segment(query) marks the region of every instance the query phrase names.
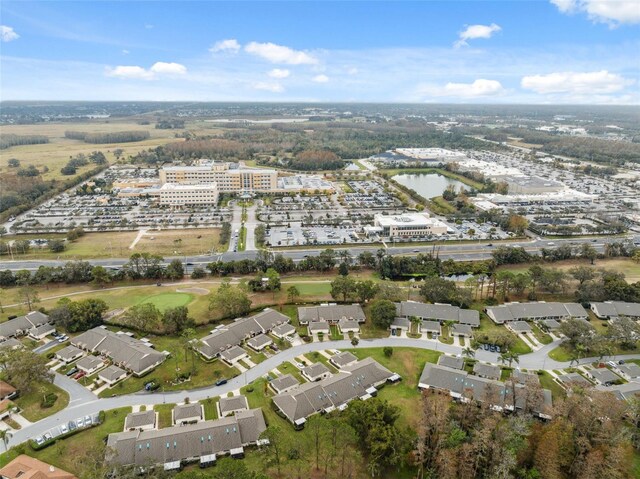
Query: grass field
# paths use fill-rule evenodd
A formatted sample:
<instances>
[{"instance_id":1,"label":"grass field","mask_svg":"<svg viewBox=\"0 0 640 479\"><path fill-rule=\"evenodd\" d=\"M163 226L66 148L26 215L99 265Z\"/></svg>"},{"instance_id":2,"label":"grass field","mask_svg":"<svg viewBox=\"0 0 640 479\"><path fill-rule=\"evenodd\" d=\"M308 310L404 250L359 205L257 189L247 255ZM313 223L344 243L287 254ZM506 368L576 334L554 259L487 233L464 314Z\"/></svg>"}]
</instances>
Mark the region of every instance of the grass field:
<instances>
[{"instance_id":1,"label":"grass field","mask_svg":"<svg viewBox=\"0 0 640 479\"><path fill-rule=\"evenodd\" d=\"M137 304L144 304L149 303L155 305L162 313L167 309L183 306L187 306L192 301L194 297L192 294L175 292L173 293L166 292L168 293L157 294L143 299Z\"/></svg>"},{"instance_id":2,"label":"grass field","mask_svg":"<svg viewBox=\"0 0 640 479\"><path fill-rule=\"evenodd\" d=\"M67 407L69 401L69 397L68 393L51 383L42 383L33 387L33 391L26 395L22 395L13 402L22 409L21 414L28 420L32 422L36 422L44 418L54 414ZM48 394L55 394L59 397L51 408L41 408L41 402L43 397Z\"/></svg>"},{"instance_id":3,"label":"grass field","mask_svg":"<svg viewBox=\"0 0 640 479\"><path fill-rule=\"evenodd\" d=\"M640 264L636 263L628 258L608 258L606 259L596 260L592 268L604 268L620 272L625 274L626 279L629 283L640 281ZM556 268L565 271L575 266L582 265L591 265L588 260L575 260L571 260L555 262L544 267ZM520 273L528 271L530 265L509 265L502 266L498 269L506 269L516 273Z\"/></svg>"},{"instance_id":4,"label":"grass field","mask_svg":"<svg viewBox=\"0 0 640 479\"><path fill-rule=\"evenodd\" d=\"M123 150L123 157L136 154L142 150L182 140L174 137L176 130L169 130L155 129L155 124L141 125L131 121L100 120L71 123L48 123L32 125L3 125L3 134L32 135L43 135L49 137L49 143L44 144L16 146L3 151L0 163L0 174L8 170L7 163L8 159L13 158L19 159L22 167L33 165L41 169L46 166L50 170L42 176L46 180L65 178L60 173L60 169L66 164L70 156L75 156L81 153L87 155L94 151L102 151L110 162L116 161L112 151L119 148ZM150 135L149 139L140 142L105 144L87 144L80 140L73 140L65 138L63 133L68 130L73 130L94 133L101 133L131 130L148 131ZM92 168L93 165L80 168L77 172L81 173Z\"/></svg>"},{"instance_id":5,"label":"grass field","mask_svg":"<svg viewBox=\"0 0 640 479\"><path fill-rule=\"evenodd\" d=\"M557 399L562 398L566 396L566 392L559 384L555 382L552 376L546 371L542 371L538 376L542 387L551 391L553 399Z\"/></svg>"},{"instance_id":6,"label":"grass field","mask_svg":"<svg viewBox=\"0 0 640 479\"><path fill-rule=\"evenodd\" d=\"M52 253L47 248L33 249L26 255L14 255L14 259L54 259L59 258L64 260L114 257L119 258L127 258L134 253L146 253L158 254L162 256L174 256L208 254L219 249L220 228L197 229L151 231L147 231L135 245L133 249L129 249L138 234L138 231L106 232L88 233L74 242L66 244L66 250L60 253ZM65 234L36 234L34 235L22 235L6 237L8 239L65 239Z\"/></svg>"}]
</instances>

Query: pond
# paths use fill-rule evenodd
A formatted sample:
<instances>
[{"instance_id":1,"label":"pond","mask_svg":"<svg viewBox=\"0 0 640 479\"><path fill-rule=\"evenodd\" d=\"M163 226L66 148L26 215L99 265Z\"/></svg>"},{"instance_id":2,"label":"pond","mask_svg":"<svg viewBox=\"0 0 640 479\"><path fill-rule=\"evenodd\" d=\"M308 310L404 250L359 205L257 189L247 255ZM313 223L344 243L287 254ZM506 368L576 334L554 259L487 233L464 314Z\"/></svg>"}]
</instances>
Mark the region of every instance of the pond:
<instances>
[{"instance_id":1,"label":"pond","mask_svg":"<svg viewBox=\"0 0 640 479\"><path fill-rule=\"evenodd\" d=\"M430 173L426 174L398 174L391 178L400 184L409 188L425 198L430 199L436 197L441 196L448 186L453 185L458 192L461 187L468 190L469 188L463 183L457 180L449 178L438 173Z\"/></svg>"}]
</instances>

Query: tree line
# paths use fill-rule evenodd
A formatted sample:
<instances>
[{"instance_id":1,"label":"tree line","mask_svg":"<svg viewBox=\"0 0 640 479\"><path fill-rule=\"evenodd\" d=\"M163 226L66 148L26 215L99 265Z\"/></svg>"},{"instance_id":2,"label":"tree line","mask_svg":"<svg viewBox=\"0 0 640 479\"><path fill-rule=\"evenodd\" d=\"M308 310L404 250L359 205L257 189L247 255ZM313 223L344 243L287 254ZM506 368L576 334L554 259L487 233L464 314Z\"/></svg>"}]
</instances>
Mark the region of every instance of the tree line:
<instances>
[{"instance_id":1,"label":"tree line","mask_svg":"<svg viewBox=\"0 0 640 479\"><path fill-rule=\"evenodd\" d=\"M0 149L6 149L15 146L25 145L42 144L48 143L49 141L48 137L41 135L22 135L8 134L0 135Z\"/></svg>"},{"instance_id":2,"label":"tree line","mask_svg":"<svg viewBox=\"0 0 640 479\"><path fill-rule=\"evenodd\" d=\"M140 130L134 130L110 132L98 132L94 133L69 130L65 132L65 138L84 141L85 143L100 144L133 142L142 141L147 139L151 136L148 131Z\"/></svg>"}]
</instances>

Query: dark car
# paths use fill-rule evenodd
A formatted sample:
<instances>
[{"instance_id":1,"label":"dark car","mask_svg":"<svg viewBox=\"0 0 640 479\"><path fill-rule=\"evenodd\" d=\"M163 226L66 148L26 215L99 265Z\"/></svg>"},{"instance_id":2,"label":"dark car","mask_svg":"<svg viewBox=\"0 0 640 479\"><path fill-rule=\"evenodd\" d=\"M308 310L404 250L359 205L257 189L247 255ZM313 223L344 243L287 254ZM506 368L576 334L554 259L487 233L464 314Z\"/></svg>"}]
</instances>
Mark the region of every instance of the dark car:
<instances>
[{"instance_id":1,"label":"dark car","mask_svg":"<svg viewBox=\"0 0 640 479\"><path fill-rule=\"evenodd\" d=\"M220 386L226 384L228 382L227 379L222 378L224 379L219 379L215 384L216 386Z\"/></svg>"},{"instance_id":2,"label":"dark car","mask_svg":"<svg viewBox=\"0 0 640 479\"><path fill-rule=\"evenodd\" d=\"M80 370L76 367L74 367L65 374L69 377L77 373Z\"/></svg>"}]
</instances>

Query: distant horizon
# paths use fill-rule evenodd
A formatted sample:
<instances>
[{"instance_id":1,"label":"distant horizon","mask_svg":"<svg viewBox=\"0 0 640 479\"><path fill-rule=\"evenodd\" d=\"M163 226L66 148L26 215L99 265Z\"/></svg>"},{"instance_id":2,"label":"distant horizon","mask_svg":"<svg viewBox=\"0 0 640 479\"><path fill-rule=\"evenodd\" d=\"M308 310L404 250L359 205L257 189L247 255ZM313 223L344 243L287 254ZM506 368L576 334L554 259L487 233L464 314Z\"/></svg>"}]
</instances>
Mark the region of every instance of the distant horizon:
<instances>
[{"instance_id":1,"label":"distant horizon","mask_svg":"<svg viewBox=\"0 0 640 479\"><path fill-rule=\"evenodd\" d=\"M470 1L362 1L352 2L284 1L201 2L187 1L6 1L0 4L1 77L0 98L7 101L102 101L320 103L563 105L640 105L640 34L640 9L636 0L606 0Z\"/></svg>"}]
</instances>

